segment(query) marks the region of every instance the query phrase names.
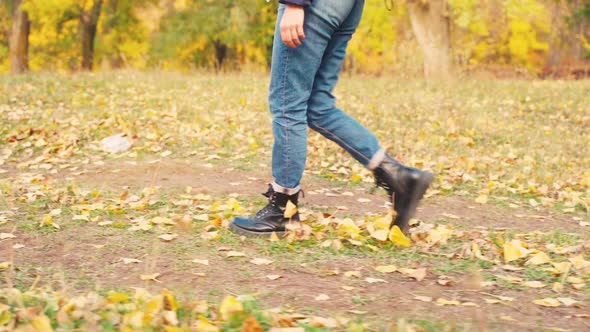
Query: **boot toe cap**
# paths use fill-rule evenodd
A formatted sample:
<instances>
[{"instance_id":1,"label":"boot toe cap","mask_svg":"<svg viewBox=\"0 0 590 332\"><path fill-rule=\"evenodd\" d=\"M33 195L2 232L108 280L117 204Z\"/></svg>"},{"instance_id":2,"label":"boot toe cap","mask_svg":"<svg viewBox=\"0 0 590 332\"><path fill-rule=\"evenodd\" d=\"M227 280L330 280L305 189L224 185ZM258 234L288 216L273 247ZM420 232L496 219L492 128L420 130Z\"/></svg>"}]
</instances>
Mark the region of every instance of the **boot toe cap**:
<instances>
[{"instance_id":1,"label":"boot toe cap","mask_svg":"<svg viewBox=\"0 0 590 332\"><path fill-rule=\"evenodd\" d=\"M263 222L255 220L255 218L241 217L235 217L231 227L238 227L238 228L252 232L263 233L270 233L279 231L280 232L284 231L284 225L281 223L275 223Z\"/></svg>"}]
</instances>

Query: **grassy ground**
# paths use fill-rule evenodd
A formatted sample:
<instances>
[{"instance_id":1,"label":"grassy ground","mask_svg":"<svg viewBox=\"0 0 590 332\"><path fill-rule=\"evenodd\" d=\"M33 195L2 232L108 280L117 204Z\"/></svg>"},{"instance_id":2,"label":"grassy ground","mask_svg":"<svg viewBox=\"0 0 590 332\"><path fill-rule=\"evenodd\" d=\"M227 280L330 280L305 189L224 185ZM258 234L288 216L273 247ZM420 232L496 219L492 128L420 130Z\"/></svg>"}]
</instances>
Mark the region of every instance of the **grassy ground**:
<instances>
[{"instance_id":1,"label":"grassy ground","mask_svg":"<svg viewBox=\"0 0 590 332\"><path fill-rule=\"evenodd\" d=\"M344 77L336 92L341 106L376 134L384 146L406 163L433 171L438 178L421 207L407 247L398 238L388 239L389 210L383 192L373 190L371 175L331 142L312 132L304 185L306 196L300 209L306 222L287 239L278 241L242 239L228 232L227 225L235 215L253 213L265 203L261 195L269 179L271 135L266 100L267 76L118 72L70 76L0 77L0 271L4 284L0 293L0 328L44 328L122 330L256 330L273 328L364 330L433 331L448 330L581 331L589 328L590 280L590 153L590 82L482 81L467 79L441 86L382 78ZM129 151L115 154L104 153L100 142L104 137L122 132L133 144Z\"/></svg>"}]
</instances>

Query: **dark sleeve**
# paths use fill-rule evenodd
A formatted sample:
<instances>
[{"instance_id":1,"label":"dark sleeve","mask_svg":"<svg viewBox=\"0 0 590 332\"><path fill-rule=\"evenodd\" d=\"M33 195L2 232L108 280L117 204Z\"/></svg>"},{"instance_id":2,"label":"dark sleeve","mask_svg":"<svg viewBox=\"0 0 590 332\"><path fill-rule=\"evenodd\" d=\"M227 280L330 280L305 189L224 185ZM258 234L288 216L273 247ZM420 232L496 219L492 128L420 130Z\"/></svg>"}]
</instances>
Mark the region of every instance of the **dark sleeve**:
<instances>
[{"instance_id":1,"label":"dark sleeve","mask_svg":"<svg viewBox=\"0 0 590 332\"><path fill-rule=\"evenodd\" d=\"M297 5L305 7L309 6L311 4L312 0L279 0L280 3L287 4Z\"/></svg>"}]
</instances>

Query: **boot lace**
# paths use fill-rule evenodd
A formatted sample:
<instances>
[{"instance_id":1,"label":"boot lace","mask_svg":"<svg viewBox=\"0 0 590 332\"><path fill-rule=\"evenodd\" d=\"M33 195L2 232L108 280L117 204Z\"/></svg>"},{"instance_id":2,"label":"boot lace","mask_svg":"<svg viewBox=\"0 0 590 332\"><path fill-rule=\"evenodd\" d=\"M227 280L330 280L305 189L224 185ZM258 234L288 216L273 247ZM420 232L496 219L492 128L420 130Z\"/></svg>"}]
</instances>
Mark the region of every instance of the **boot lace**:
<instances>
[{"instance_id":1,"label":"boot lace","mask_svg":"<svg viewBox=\"0 0 590 332\"><path fill-rule=\"evenodd\" d=\"M271 185L270 184L268 190L264 193L261 194L269 199L269 200L267 205L256 213L256 217L262 218L263 217L273 212L278 208L276 205L276 196L274 195L274 191Z\"/></svg>"}]
</instances>

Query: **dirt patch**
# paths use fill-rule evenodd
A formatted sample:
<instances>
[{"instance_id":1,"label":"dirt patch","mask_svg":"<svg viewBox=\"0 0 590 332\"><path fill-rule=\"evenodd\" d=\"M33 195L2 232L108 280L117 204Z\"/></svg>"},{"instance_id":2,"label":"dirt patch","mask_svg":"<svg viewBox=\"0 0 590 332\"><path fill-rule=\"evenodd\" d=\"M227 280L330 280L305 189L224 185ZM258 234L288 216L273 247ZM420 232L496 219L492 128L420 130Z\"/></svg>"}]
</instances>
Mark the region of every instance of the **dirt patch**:
<instances>
[{"instance_id":1,"label":"dirt patch","mask_svg":"<svg viewBox=\"0 0 590 332\"><path fill-rule=\"evenodd\" d=\"M87 224L63 224L60 231L48 234L0 227L2 232L14 232L17 238L0 242L0 261L13 260L16 268L6 281L27 287L39 279L38 284L74 292L86 292L90 289L119 289L140 286L156 291L164 287L172 289L182 297L218 300L228 294L256 294L264 307L288 305L299 311L327 316L359 314L363 317L382 322L383 326L399 317L452 321L462 324L471 324L471 330L482 330L493 325L516 331L535 330L539 327L555 327L577 330L588 330L590 321L584 315L584 307L541 308L530 302L539 297L535 291L503 289L473 289L468 286L471 276L450 272L457 285L451 288L439 285L436 276L429 274L425 280L418 282L398 274L379 274L373 268L384 263L379 255L331 256L326 253L317 255L317 248L309 248L312 252L270 253L267 245L262 246L227 235L228 243L208 242L200 239L197 233L179 232L180 237L171 243L163 243L153 234L139 234ZM61 173L57 180L73 179L77 184L100 190L118 190L159 186L166 192L177 193L190 186L196 191L221 196L234 193L250 198L267 189L269 169L246 171L217 166L213 168L197 163L167 161L159 163L139 163L110 162L103 166L93 166L80 175ZM546 210L511 209L489 204L482 206L462 197L432 197L424 200L418 212L420 219L430 222L445 222L459 227L510 228L522 232L536 230L552 231L557 229L584 234L589 234L569 216ZM310 209L326 209L342 216L384 212L386 199L382 191L371 193L368 185L336 187L333 182L308 176L302 185L309 193L303 201L303 206ZM485 302L494 295L514 297L517 301L491 305ZM221 246L245 252L247 258L228 259ZM256 266L248 262L253 257L266 257L275 261L270 266ZM434 303L438 298L470 305L438 305ZM157 281L141 281L140 275L159 273ZM361 271L361 278L345 277L345 271ZM196 258L209 260L208 267L191 261ZM365 281L366 276L386 281L372 284ZM121 258L135 258L142 262L125 264ZM430 297L432 302L423 302L416 299L417 295ZM322 294L330 296L328 301L319 301L317 297ZM16 242L26 246L19 249L11 248ZM267 275L281 275L277 280L269 280ZM581 298L583 305L587 306L588 298ZM345 206L347 210L338 210L338 206Z\"/></svg>"},{"instance_id":2,"label":"dirt patch","mask_svg":"<svg viewBox=\"0 0 590 332\"><path fill-rule=\"evenodd\" d=\"M306 253L276 254L268 256L260 251L260 247L248 241L239 241L223 245L203 242L186 233L173 243L162 243L153 236L139 238L122 231L105 232L103 228L88 225L67 228L58 233L36 236L23 232L16 232L18 242L26 245L20 249L9 249L16 240L3 241L0 251L3 257L12 256L17 269L10 278L13 282L26 287L39 277L38 286L47 285L73 293L86 292L90 289L128 289L132 287L144 287L153 291L166 287L185 299L205 299L216 301L229 294L255 294L264 308L287 305L297 311L320 316L354 315L360 314L367 319L377 319L383 326L401 317L423 319L433 319L472 325L471 331L496 325L512 331L532 331L540 327L556 327L581 331L589 327L589 321L582 316L584 309L576 307L548 309L532 305L531 301L538 297L534 291L520 291L501 289L482 289L469 287L470 275L449 274L457 283L453 288L438 285L436 276L430 274L420 282L398 274L382 274L373 270L381 262L375 257L337 257L323 256L303 264L298 261ZM220 247L230 247L244 252L248 257L229 259ZM513 297L517 302L506 301L502 304L487 304L485 299L495 299L494 295ZM248 261L255 257L266 257L275 261L267 266L256 266ZM436 300L440 298L469 305L435 305ZM157 282L140 280L139 275L158 273ZM123 257L140 259L140 263L124 264ZM192 262L193 258L209 259L207 266ZM384 282L366 283L365 277L381 278ZM346 277L346 271L360 271L360 277ZM432 298L431 302L418 301L415 296L426 296ZM317 300L322 293L330 297L325 301ZM280 275L280 279L270 280L267 275Z\"/></svg>"},{"instance_id":3,"label":"dirt patch","mask_svg":"<svg viewBox=\"0 0 590 332\"><path fill-rule=\"evenodd\" d=\"M87 172L79 177L77 181L91 187L118 189L125 187L142 188L149 186L159 186L166 191L176 192L183 191L188 185L198 192L223 195L233 193L254 197L266 190L270 179L270 170L264 168L253 171L246 171L220 166L211 166L193 161L164 161L156 163L143 162L135 164L109 163L101 167L89 168ZM423 220L443 220L448 223L466 228L480 227L502 229L512 229L524 232L537 230L544 231L553 231L557 230L590 234L590 227L579 227L579 221L572 216L545 209L529 209L521 207L515 209L488 204L480 205L470 199L454 196L437 196L424 199L418 210L417 216ZM387 210L388 201L384 191L380 189L376 190L369 185L357 185L339 186L327 180L306 175L301 186L309 193L302 199L302 206L312 209L324 209L339 215L359 215L381 213Z\"/></svg>"}]
</instances>

